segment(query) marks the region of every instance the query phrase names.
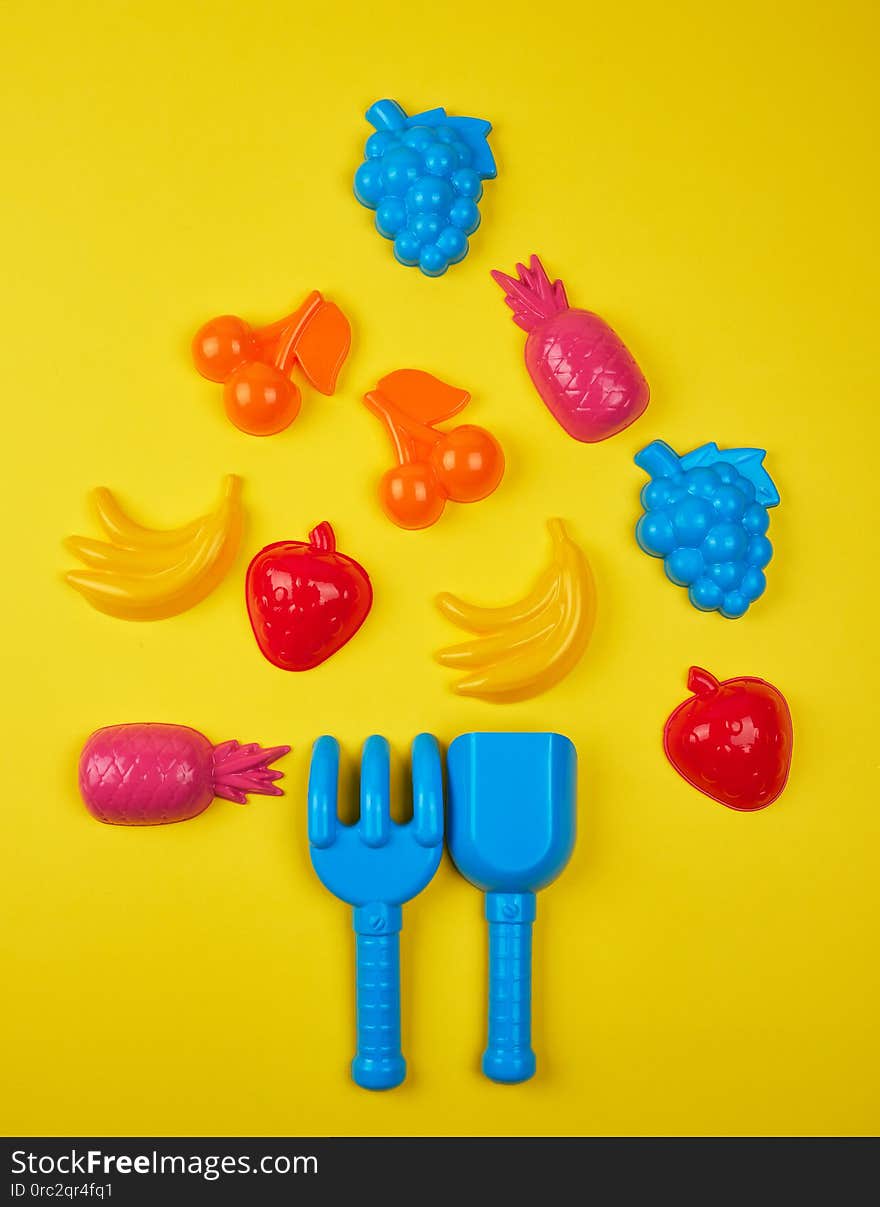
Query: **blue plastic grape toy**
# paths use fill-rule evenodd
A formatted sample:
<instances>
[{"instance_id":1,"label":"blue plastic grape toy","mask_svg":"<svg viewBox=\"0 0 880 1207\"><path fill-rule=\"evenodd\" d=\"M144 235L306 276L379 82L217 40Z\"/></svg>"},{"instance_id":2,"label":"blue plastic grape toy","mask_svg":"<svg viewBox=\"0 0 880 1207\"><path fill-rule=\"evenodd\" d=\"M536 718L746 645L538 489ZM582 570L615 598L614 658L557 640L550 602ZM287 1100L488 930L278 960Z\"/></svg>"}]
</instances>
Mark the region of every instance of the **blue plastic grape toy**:
<instances>
[{"instance_id":1,"label":"blue plastic grape toy","mask_svg":"<svg viewBox=\"0 0 880 1207\"><path fill-rule=\"evenodd\" d=\"M375 211L375 227L383 237L393 241L395 258L406 266L418 266L425 275L436 278L468 254L468 238L480 225L479 201L482 195L482 181L496 177L497 170L487 139L492 124L477 118L448 116L443 108L437 108L409 117L397 102L385 98L372 105L365 115L376 131L366 140L365 159L355 174L354 191L359 203Z\"/></svg>"},{"instance_id":2,"label":"blue plastic grape toy","mask_svg":"<svg viewBox=\"0 0 880 1207\"><path fill-rule=\"evenodd\" d=\"M652 477L639 496L645 510L636 527L636 541L646 553L663 559L667 578L687 589L690 602L702 611L719 611L725 618L740 618L766 589L764 570L772 558L773 548L766 534L769 523L768 509L780 503L779 493L763 465L764 449L719 449L716 443L705 444L680 458L666 442L656 440L635 455L635 463Z\"/></svg>"}]
</instances>

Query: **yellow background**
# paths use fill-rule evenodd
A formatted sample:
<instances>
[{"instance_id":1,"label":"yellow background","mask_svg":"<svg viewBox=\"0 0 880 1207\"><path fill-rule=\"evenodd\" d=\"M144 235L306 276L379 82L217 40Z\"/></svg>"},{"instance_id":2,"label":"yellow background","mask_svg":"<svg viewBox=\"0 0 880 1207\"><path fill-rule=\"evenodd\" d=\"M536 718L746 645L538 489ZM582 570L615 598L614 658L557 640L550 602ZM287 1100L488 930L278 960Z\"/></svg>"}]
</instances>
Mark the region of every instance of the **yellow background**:
<instances>
[{"instance_id":1,"label":"yellow background","mask_svg":"<svg viewBox=\"0 0 880 1207\"><path fill-rule=\"evenodd\" d=\"M870 2L613 3L291 4L284 2L14 3L3 5L2 374L5 539L2 842L5 856L3 1130L27 1133L195 1134L498 1133L866 1133L876 1130L878 829L875 687L877 462L876 6ZM353 1039L353 953L348 911L321 888L309 867L304 799L311 740L332 731L352 758L369 731L390 736L400 770L410 736L493 727L559 729L573 736L580 754L579 842L568 871L539 901L535 972L536 1081L513 1089L482 1080L485 941L480 897L445 864L428 891L406 909L402 949L406 1088L371 1097L347 1079ZM738 623L695 612L632 539L642 481L631 455L655 436L683 451L705 441L763 445L783 499L769 531L777 550L764 599ZM492 119L499 178L485 187L482 227L465 262L437 281L400 267L350 193L371 102L383 96ZM456 636L431 603L440 588L491 604L520 596L548 555L545 517L563 515L595 565L601 616L584 662L552 693L508 708L458 700L430 652ZM161 623L129 624L97 614L62 583L64 534L95 532L86 491L105 482L147 523L175 524L207 509L226 471L244 476L248 521L244 547L230 577L198 609ZM76 796L77 751L96 726L129 720L182 721L220 739L292 742L282 799L215 805L195 822L145 831L97 825ZM573 303L597 309L623 334L652 383L652 404L634 428L598 447L575 444L549 418L523 373L522 339L487 272L536 251L566 281ZM490 501L448 511L428 532L400 532L381 516L373 493L391 446L358 397L386 370L418 365L473 391L467 419L496 431L508 454L508 476ZM211 314L233 311L263 322L280 316L313 287L338 301L354 321L354 344L335 398L308 393L294 427L262 442L237 433L189 362L189 336ZM767 812L738 816L693 791L664 762L660 733L691 665L768 678L788 695L797 731L790 787ZM285 676L259 656L243 611L242 575L253 551L327 519L374 579L375 609L357 640L315 672Z\"/></svg>"}]
</instances>

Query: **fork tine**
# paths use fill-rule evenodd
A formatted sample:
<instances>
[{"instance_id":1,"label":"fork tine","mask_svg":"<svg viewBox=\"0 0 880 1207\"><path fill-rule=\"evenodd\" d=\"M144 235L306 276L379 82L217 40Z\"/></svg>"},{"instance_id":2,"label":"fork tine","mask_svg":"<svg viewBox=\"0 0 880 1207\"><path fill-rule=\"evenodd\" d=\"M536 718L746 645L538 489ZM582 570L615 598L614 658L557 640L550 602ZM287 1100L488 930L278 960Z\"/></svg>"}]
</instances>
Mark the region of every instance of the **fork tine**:
<instances>
[{"instance_id":1,"label":"fork tine","mask_svg":"<svg viewBox=\"0 0 880 1207\"><path fill-rule=\"evenodd\" d=\"M362 754L360 792L360 832L363 842L370 847L379 847L388 842L390 835L390 753L387 739L374 734L366 740Z\"/></svg>"},{"instance_id":2,"label":"fork tine","mask_svg":"<svg viewBox=\"0 0 880 1207\"><path fill-rule=\"evenodd\" d=\"M326 735L317 739L313 745L308 788L308 831L310 843L319 848L325 848L332 845L336 837L339 757L339 744L335 738Z\"/></svg>"},{"instance_id":3,"label":"fork tine","mask_svg":"<svg viewBox=\"0 0 880 1207\"><path fill-rule=\"evenodd\" d=\"M412 748L413 804L413 819L416 841L424 847L438 846L443 840L443 800L441 759L438 743L432 734L422 733L415 738Z\"/></svg>"}]
</instances>

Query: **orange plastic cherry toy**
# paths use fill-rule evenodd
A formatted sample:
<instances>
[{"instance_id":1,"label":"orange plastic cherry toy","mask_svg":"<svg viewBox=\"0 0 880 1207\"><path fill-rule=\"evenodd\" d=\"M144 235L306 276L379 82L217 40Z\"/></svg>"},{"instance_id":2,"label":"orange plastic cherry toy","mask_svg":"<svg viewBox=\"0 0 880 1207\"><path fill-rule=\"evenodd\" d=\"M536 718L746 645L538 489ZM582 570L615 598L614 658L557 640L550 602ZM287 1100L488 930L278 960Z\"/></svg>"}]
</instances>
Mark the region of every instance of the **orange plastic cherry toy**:
<instances>
[{"instance_id":1,"label":"orange plastic cherry toy","mask_svg":"<svg viewBox=\"0 0 880 1207\"><path fill-rule=\"evenodd\" d=\"M442 514L446 501L477 502L495 491L504 473L504 454L498 442L486 429L466 423L444 433L433 426L459 413L471 398L468 392L451 386L422 370L402 369L383 377L375 388L363 397L368 408L384 422L392 441L399 465L385 472L378 489L384 512L396 525L409 530L430 527Z\"/></svg>"},{"instance_id":2,"label":"orange plastic cherry toy","mask_svg":"<svg viewBox=\"0 0 880 1207\"><path fill-rule=\"evenodd\" d=\"M202 376L224 386L224 403L227 416L242 432L261 436L279 433L295 419L301 406L301 390L289 377L296 363L314 388L327 396L334 392L338 374L350 348L351 330L347 318L335 304L324 300L319 291L312 291L296 311L275 323L256 329L237 316L225 315L214 318L200 328L191 343L195 367Z\"/></svg>"},{"instance_id":3,"label":"orange plastic cherry toy","mask_svg":"<svg viewBox=\"0 0 880 1207\"><path fill-rule=\"evenodd\" d=\"M242 364L233 371L224 383L224 405L227 416L238 429L252 435L273 435L283 430L297 417L301 404L301 394L298 386L273 365L258 361L249 361Z\"/></svg>"}]
</instances>

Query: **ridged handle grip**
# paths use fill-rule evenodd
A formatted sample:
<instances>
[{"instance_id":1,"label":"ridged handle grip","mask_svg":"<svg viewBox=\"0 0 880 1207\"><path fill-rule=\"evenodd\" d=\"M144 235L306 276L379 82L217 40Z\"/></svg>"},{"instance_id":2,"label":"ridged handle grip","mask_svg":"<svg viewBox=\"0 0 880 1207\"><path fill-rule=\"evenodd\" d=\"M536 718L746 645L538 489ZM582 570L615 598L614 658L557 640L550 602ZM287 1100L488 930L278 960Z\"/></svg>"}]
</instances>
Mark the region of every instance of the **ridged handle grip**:
<instances>
[{"instance_id":1,"label":"ridged handle grip","mask_svg":"<svg viewBox=\"0 0 880 1207\"><path fill-rule=\"evenodd\" d=\"M488 1042L482 1063L484 1075L497 1082L514 1083L525 1081L535 1075L536 1061L531 1046L531 962L532 928L536 908L535 895L531 893L488 893L486 897L486 915L489 925L489 971Z\"/></svg>"},{"instance_id":2,"label":"ridged handle grip","mask_svg":"<svg viewBox=\"0 0 880 1207\"><path fill-rule=\"evenodd\" d=\"M372 904L354 908L354 928L356 932L356 978L357 1052L352 1064L352 1078L361 1087L373 1090L390 1089L402 1083L406 1075L406 1063L401 1052L400 1019L399 933L402 923L402 912L399 905Z\"/></svg>"}]
</instances>

